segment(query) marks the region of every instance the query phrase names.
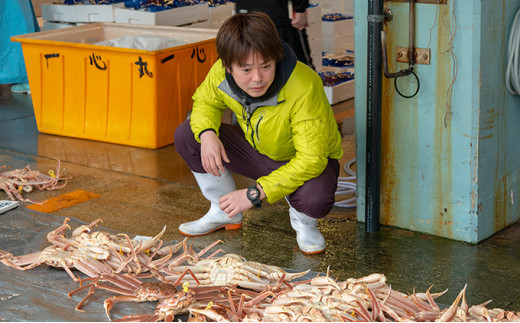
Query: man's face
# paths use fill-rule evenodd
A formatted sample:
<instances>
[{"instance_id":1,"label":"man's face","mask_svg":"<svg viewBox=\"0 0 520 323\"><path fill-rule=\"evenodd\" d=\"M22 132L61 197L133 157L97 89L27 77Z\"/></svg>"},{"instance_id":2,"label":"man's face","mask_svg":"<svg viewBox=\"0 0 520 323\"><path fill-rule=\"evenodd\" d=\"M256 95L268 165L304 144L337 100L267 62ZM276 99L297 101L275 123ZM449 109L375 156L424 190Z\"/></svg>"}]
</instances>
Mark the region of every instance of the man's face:
<instances>
[{"instance_id":1,"label":"man's face","mask_svg":"<svg viewBox=\"0 0 520 323\"><path fill-rule=\"evenodd\" d=\"M274 80L276 65L274 60L266 61L260 56L256 54L250 54L242 66L235 62L231 65L232 71L227 70L233 77L238 86L244 91L252 97L259 97L266 93L266 92Z\"/></svg>"}]
</instances>

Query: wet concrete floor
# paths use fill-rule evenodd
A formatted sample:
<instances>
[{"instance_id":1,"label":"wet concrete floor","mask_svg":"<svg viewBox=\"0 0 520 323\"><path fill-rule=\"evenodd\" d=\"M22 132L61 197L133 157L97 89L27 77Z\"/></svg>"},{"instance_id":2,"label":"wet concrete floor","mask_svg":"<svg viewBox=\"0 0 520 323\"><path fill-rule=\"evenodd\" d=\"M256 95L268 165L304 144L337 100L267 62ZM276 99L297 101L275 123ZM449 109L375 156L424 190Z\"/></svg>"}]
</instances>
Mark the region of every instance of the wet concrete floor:
<instances>
[{"instance_id":1,"label":"wet concrete floor","mask_svg":"<svg viewBox=\"0 0 520 323\"><path fill-rule=\"evenodd\" d=\"M514 225L503 230L484 242L474 245L396 228L383 226L379 232L365 233L364 224L355 221L355 209L335 207L330 214L318 223L327 241L327 250L322 254L311 256L299 252L289 220L287 203L283 200L274 204L246 212L242 229L234 231L219 231L203 237L189 238L196 248L201 248L216 240L224 240L220 247L226 252L237 253L249 260L296 270L310 269L317 272L325 272L329 269L332 276L341 280L368 275L375 272L385 274L388 282L393 288L403 292L424 291L433 285L432 291L437 292L449 289L438 301L443 304L450 304L466 283L468 301L472 306L492 299L488 308L497 307L520 312L520 225ZM31 96L11 93L8 87L0 86L0 167L4 165L19 169L29 165L32 169L44 172L56 168L58 158L67 177L71 177L66 186L58 190L32 192L24 195L35 200L43 200L79 190L100 194L99 198L51 212L58 217L69 217L88 222L101 218L103 226L122 232L147 236L155 235L166 225L165 240L179 241L185 238L176 230L180 223L197 219L205 213L209 204L202 196L191 173L172 145L158 149L146 149L39 133L33 111ZM355 157L354 102L350 100L333 106L341 129L345 154L342 164ZM252 180L234 174L238 188L252 184ZM7 197L0 190L0 199ZM343 170L341 176L348 176Z\"/></svg>"}]
</instances>

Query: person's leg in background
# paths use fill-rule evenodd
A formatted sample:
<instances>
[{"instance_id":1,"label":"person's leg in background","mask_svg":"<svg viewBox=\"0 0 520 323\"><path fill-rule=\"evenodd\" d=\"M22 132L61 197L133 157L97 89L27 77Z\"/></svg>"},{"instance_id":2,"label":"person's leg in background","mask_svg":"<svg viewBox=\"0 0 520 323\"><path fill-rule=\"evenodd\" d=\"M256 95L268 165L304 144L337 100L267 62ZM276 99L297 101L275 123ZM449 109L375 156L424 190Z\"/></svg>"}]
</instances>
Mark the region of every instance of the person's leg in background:
<instances>
[{"instance_id":1,"label":"person's leg in background","mask_svg":"<svg viewBox=\"0 0 520 323\"><path fill-rule=\"evenodd\" d=\"M10 38L13 36L36 32L40 31L31 0L5 0L0 2L0 62L2 62L2 67L0 70L0 84L13 84L10 89L16 93L26 93L30 94L30 90L26 70L21 44L17 42L12 42Z\"/></svg>"},{"instance_id":2,"label":"person's leg in background","mask_svg":"<svg viewBox=\"0 0 520 323\"><path fill-rule=\"evenodd\" d=\"M296 55L298 60L302 62L310 67L315 70L315 68L312 62L311 54L307 34L305 29L299 30L289 25L284 26L278 26L278 31L281 39L282 39L292 48Z\"/></svg>"}]
</instances>

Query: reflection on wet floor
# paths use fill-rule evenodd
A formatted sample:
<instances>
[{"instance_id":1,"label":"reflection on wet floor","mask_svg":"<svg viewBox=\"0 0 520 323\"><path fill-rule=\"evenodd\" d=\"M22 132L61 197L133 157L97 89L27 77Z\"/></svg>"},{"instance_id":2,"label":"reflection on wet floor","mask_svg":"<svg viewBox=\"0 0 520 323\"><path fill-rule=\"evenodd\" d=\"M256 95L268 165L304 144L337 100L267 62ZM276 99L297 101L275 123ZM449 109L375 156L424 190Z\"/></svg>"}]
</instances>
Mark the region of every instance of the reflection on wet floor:
<instances>
[{"instance_id":1,"label":"reflection on wet floor","mask_svg":"<svg viewBox=\"0 0 520 323\"><path fill-rule=\"evenodd\" d=\"M327 241L326 253L310 256L299 252L287 212L287 203L283 200L274 204L246 212L242 229L234 231L218 231L209 235L190 239L198 249L220 239L225 242L220 246L224 251L239 254L249 260L270 264L290 269L323 272L329 270L332 276L342 280L352 277L359 277L376 272L385 274L390 285L397 290L412 292L414 287L424 291L434 284L432 291L438 292L449 289L438 301L449 305L466 283L469 304L478 304L492 299L490 306L520 311L520 289L515 287L515 277L520 277L520 230L516 225L506 229L478 245L474 245L390 227L382 227L379 232L365 233L364 224L355 221L355 209L336 208L318 224ZM22 168L29 164L34 169L45 171L56 168L56 159L61 160L67 175L73 177L62 190L30 193L32 198L41 200L82 190L102 196L50 213L58 217L69 217L89 222L101 217L104 226L122 232L153 236L166 225L168 229L163 239L180 241L184 237L176 230L180 223L197 219L206 212L209 204L202 196L191 173L179 156L172 145L157 149L146 149L38 133L30 96L13 94L0 88L0 165L11 165L15 168ZM339 121L342 132L345 155L342 164L355 157L354 121L353 114L353 100L334 107L344 115ZM236 175L237 187L244 187L253 182L249 179Z\"/></svg>"}]
</instances>

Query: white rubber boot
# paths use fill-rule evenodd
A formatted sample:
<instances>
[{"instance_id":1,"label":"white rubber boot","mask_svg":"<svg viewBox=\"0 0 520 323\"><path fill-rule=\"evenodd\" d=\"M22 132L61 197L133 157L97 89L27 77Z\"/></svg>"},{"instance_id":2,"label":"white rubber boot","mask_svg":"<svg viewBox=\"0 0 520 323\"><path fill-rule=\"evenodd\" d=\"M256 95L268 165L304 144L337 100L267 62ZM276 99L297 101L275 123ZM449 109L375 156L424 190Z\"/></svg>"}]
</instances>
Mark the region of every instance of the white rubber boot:
<instances>
[{"instance_id":1,"label":"white rubber boot","mask_svg":"<svg viewBox=\"0 0 520 323\"><path fill-rule=\"evenodd\" d=\"M325 249L325 240L323 236L317 227L317 219L308 216L298 211L289 205L290 206L289 210L290 220L292 228L296 231L296 238L299 248L304 252L308 254L315 254L323 252Z\"/></svg>"},{"instance_id":2,"label":"white rubber boot","mask_svg":"<svg viewBox=\"0 0 520 323\"><path fill-rule=\"evenodd\" d=\"M236 190L236 186L233 177L227 169L219 178L208 173L193 173L204 197L212 203L209 211L204 216L197 220L181 224L179 228L180 233L187 236L198 236L207 234L222 228L229 230L237 229L241 228L242 220L242 212L231 218L219 207L219 198L224 195Z\"/></svg>"}]
</instances>

